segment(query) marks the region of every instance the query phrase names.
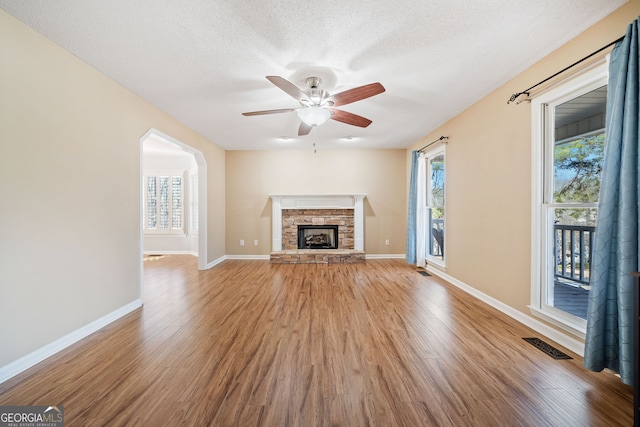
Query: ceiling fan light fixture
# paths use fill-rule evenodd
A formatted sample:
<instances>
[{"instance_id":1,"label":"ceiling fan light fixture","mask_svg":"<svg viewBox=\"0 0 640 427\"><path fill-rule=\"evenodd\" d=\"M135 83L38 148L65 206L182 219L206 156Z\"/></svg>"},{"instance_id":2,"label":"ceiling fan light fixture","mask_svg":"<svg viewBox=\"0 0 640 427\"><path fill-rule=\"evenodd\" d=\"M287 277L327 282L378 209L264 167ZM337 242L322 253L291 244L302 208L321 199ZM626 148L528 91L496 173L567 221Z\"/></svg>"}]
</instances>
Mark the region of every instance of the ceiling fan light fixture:
<instances>
[{"instance_id":1,"label":"ceiling fan light fixture","mask_svg":"<svg viewBox=\"0 0 640 427\"><path fill-rule=\"evenodd\" d=\"M318 106L309 106L311 107L302 108L297 111L298 117L305 123L310 126L318 126L324 123L331 117L331 113L328 109Z\"/></svg>"}]
</instances>

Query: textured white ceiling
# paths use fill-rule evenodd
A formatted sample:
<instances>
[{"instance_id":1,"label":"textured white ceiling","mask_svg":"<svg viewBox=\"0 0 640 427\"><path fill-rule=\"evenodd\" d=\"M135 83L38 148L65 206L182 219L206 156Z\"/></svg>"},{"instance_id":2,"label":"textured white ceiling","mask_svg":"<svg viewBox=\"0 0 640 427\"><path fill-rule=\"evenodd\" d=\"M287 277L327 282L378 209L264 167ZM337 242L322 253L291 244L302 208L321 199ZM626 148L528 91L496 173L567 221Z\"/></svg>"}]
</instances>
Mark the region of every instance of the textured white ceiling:
<instances>
[{"instance_id":1,"label":"textured white ceiling","mask_svg":"<svg viewBox=\"0 0 640 427\"><path fill-rule=\"evenodd\" d=\"M314 140L320 148L405 148L622 5L627 0L401 0L389 1L371 0L329 1L273 0L251 1L227 0L0 0L0 7L126 87L227 150L309 148ZM307 136L297 137L299 121L295 113L246 117L241 112L299 106L296 101L264 78L268 75L279 75L304 88L306 76L321 76L324 89L333 93L378 81L387 88L384 93L341 108L374 121L365 129L330 120ZM292 137L285 143L278 137Z\"/></svg>"}]
</instances>

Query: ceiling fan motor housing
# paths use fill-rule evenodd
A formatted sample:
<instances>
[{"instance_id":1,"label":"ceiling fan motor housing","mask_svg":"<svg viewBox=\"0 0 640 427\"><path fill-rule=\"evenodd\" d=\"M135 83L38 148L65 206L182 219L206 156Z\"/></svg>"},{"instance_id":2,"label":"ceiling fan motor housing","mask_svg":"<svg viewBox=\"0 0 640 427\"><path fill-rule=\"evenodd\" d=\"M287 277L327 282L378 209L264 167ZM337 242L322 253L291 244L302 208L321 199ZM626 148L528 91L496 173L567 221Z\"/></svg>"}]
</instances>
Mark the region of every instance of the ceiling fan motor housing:
<instances>
[{"instance_id":1,"label":"ceiling fan motor housing","mask_svg":"<svg viewBox=\"0 0 640 427\"><path fill-rule=\"evenodd\" d=\"M322 82L322 80L318 77L309 77L306 79L306 83L307 85L310 89L314 89L319 88Z\"/></svg>"},{"instance_id":2,"label":"ceiling fan motor housing","mask_svg":"<svg viewBox=\"0 0 640 427\"><path fill-rule=\"evenodd\" d=\"M310 77L306 79L306 83L309 88L309 97L311 101L310 105L319 106L324 106L324 101L328 95L324 90L320 89L322 81L319 77Z\"/></svg>"}]
</instances>

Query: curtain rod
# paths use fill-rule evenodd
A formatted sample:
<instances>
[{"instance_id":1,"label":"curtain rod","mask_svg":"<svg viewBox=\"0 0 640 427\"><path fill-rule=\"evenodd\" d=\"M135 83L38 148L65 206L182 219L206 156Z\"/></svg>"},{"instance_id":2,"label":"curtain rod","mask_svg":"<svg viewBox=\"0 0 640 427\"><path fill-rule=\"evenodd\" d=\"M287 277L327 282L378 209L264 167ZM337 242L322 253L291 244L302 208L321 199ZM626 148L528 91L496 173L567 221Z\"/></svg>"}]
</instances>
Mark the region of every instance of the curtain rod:
<instances>
[{"instance_id":1,"label":"curtain rod","mask_svg":"<svg viewBox=\"0 0 640 427\"><path fill-rule=\"evenodd\" d=\"M508 104L516 100L519 96L524 94L529 95L529 91L534 88L542 84L564 72L584 61L613 45L624 39L625 35L621 37L583 58L570 65L558 72L534 85L524 91L513 94L507 102Z\"/></svg>"},{"instance_id":2,"label":"curtain rod","mask_svg":"<svg viewBox=\"0 0 640 427\"><path fill-rule=\"evenodd\" d=\"M449 138L445 136L441 136L441 137L434 141L421 148L422 149L417 150L418 152L422 152L423 150L436 143L443 140L448 139Z\"/></svg>"}]
</instances>

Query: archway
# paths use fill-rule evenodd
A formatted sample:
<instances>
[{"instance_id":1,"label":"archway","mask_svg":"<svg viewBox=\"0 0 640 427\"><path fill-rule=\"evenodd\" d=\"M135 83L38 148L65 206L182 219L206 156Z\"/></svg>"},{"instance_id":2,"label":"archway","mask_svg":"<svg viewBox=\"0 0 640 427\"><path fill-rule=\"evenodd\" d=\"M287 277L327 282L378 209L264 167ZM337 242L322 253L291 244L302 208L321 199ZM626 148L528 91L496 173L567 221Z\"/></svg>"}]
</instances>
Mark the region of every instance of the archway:
<instances>
[{"instance_id":1,"label":"archway","mask_svg":"<svg viewBox=\"0 0 640 427\"><path fill-rule=\"evenodd\" d=\"M203 153L198 150L155 129L149 129L140 139L140 178L141 192L143 187L143 177L145 169L144 160L144 150L145 146L165 147L169 150L177 150L191 156L195 162L197 171L195 175L196 176L197 188L197 247L198 269L203 270L207 268L207 192L206 184L207 168ZM144 227L142 215L141 214L140 230L139 252L141 263L144 255ZM141 195L141 212L142 214L142 193Z\"/></svg>"}]
</instances>

